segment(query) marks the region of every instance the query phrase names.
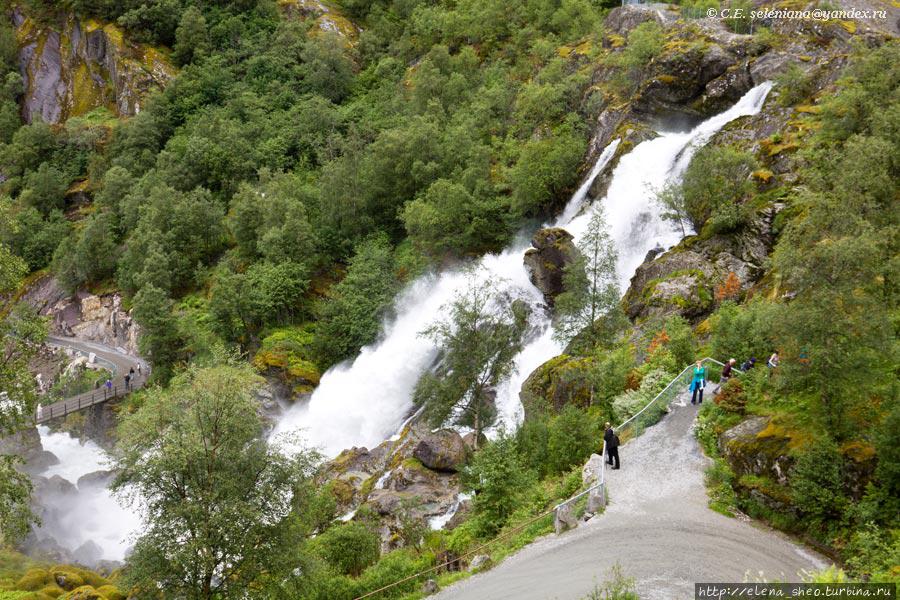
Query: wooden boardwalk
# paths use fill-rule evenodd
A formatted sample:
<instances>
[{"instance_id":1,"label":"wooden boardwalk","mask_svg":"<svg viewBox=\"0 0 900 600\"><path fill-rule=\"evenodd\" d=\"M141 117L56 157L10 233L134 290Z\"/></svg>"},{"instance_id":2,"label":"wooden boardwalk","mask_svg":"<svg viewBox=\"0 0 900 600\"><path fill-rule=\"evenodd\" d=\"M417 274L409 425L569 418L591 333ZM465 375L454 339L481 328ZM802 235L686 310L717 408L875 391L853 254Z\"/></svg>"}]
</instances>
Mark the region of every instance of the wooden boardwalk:
<instances>
[{"instance_id":1,"label":"wooden boardwalk","mask_svg":"<svg viewBox=\"0 0 900 600\"><path fill-rule=\"evenodd\" d=\"M40 424L116 399L121 398L145 385L149 374L149 368L142 360L129 356L110 347L71 338L52 337L48 340L51 345L71 348L82 353L93 353L102 361L112 365L115 372L109 389L105 384L93 390L76 395L45 406L39 406L35 413L35 423ZM123 376L131 369L141 365L141 374L135 370L135 375L127 387Z\"/></svg>"}]
</instances>

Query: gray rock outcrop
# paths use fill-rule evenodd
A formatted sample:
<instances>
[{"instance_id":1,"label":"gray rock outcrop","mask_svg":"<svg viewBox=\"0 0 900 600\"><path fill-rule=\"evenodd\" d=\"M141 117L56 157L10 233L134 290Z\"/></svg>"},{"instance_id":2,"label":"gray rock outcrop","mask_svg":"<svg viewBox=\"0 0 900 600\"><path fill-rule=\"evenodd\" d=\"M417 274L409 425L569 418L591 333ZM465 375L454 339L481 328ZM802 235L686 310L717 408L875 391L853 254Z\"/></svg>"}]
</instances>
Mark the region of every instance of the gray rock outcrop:
<instances>
[{"instance_id":1,"label":"gray rock outcrop","mask_svg":"<svg viewBox=\"0 0 900 600\"><path fill-rule=\"evenodd\" d=\"M139 113L143 99L152 91L162 88L175 74L175 69L161 53L151 47L127 42L121 29L114 24L103 24L91 19L81 19L71 14L64 14L50 22L36 20L24 13L20 7L12 13L20 46L19 57L20 71L24 81L23 117L29 122L36 117L50 124L62 123L70 117L84 114L98 107L106 107L119 116L130 116Z\"/></svg>"},{"instance_id":2,"label":"gray rock outcrop","mask_svg":"<svg viewBox=\"0 0 900 600\"><path fill-rule=\"evenodd\" d=\"M532 247L525 252L524 263L529 273L530 280L542 293L548 305L553 306L557 296L564 291L563 278L565 267L576 260L578 251L574 244L572 235L560 228L546 228L536 231L532 238Z\"/></svg>"},{"instance_id":3,"label":"gray rock outcrop","mask_svg":"<svg viewBox=\"0 0 900 600\"><path fill-rule=\"evenodd\" d=\"M462 437L456 431L445 429L427 435L418 443L412 455L421 461L423 465L433 470L455 472L465 463L467 455L467 449Z\"/></svg>"}]
</instances>

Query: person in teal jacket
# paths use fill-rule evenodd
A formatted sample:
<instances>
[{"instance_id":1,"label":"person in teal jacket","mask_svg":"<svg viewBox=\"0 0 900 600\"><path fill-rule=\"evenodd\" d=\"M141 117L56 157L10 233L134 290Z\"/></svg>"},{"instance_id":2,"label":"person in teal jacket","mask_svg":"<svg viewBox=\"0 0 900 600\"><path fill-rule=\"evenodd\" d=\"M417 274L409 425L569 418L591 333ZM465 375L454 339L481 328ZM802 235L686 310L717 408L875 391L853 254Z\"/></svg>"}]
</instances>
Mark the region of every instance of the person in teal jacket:
<instances>
[{"instance_id":1,"label":"person in teal jacket","mask_svg":"<svg viewBox=\"0 0 900 600\"><path fill-rule=\"evenodd\" d=\"M693 375L689 389L692 393L691 405L703 402L703 392L706 382L706 370L701 360L698 360L693 370Z\"/></svg>"}]
</instances>

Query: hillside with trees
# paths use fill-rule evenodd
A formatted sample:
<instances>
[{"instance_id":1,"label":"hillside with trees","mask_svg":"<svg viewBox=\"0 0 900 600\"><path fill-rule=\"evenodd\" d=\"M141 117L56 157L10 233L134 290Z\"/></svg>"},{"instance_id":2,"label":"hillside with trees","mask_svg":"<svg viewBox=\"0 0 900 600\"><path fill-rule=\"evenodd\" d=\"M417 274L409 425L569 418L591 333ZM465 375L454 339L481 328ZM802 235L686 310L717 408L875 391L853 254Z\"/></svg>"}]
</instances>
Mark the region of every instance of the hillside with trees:
<instances>
[{"instance_id":1,"label":"hillside with trees","mask_svg":"<svg viewBox=\"0 0 900 600\"><path fill-rule=\"evenodd\" d=\"M702 18L717 2L682 2L653 10L593 0L398 0L70 1L6 1L0 31L0 391L0 599L232 598L351 599L441 564L428 578L414 578L376 597L422 597L425 579L448 585L468 573L470 554L501 533L509 536L486 552L495 563L553 528L551 519L534 519L582 488L582 465L602 447L603 424L632 416L698 357L758 359L756 367L729 381L699 412L695 435L713 464L707 475L711 507L729 515L744 513L804 540L838 565L829 575L863 581L900 581L900 458L898 178L900 171L900 50L893 25L851 20L821 22ZM29 470L41 444L30 415L52 397L43 384L47 332L78 336L89 329L85 298L97 304L94 342L136 351L152 365L148 386L115 405L102 436L115 473L108 487L147 519L127 558L114 565L69 566L69 557L32 551L46 482ZM275 442L279 411L305 406L321 383L379 342L420 281L459 270L468 280L416 335L438 349L416 378L396 437L330 455L308 445L303 430ZM650 252L622 287L612 218L601 202L627 153L673 128L685 131L730 107L766 80L774 84L758 113L732 120L702 142L679 177L654 192L654 208L682 241ZM522 422L508 429L497 400L522 348L536 337L535 312L546 315L561 353L521 376ZM532 295L514 294L476 264L534 235ZM615 139L615 152L586 192L599 205L575 242L563 229L539 228L559 215L603 151ZM90 420L72 415L49 429L92 439ZM60 56L57 72L48 74L25 56ZM733 1L720 7L759 7L767 3ZM69 324L65 306L77 306L79 322ZM57 83L51 99L36 81ZM371 389L373 401L393 390Z\"/></svg>"}]
</instances>

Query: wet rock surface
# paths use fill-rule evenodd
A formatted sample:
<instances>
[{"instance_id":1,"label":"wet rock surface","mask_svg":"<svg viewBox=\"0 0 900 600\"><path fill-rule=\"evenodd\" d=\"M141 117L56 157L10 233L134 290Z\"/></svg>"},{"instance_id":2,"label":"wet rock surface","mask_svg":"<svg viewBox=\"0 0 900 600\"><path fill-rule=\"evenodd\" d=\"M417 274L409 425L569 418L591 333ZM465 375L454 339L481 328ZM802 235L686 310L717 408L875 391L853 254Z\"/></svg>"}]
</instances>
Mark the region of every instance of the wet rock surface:
<instances>
[{"instance_id":1,"label":"wet rock surface","mask_svg":"<svg viewBox=\"0 0 900 600\"><path fill-rule=\"evenodd\" d=\"M124 310L121 295L117 293L99 296L81 291L72 296L62 290L55 278L49 276L40 279L30 286L23 296L23 301L31 305L43 316L49 317L51 321L51 333L58 335L97 343L114 348L131 355L137 355L140 329L129 311Z\"/></svg>"},{"instance_id":2,"label":"wet rock surface","mask_svg":"<svg viewBox=\"0 0 900 600\"><path fill-rule=\"evenodd\" d=\"M578 251L573 242L573 236L563 229L559 228L545 228L537 231L532 238L532 247L526 251L524 258L525 265L528 270L531 282L541 291L548 305L553 306L556 297L564 291L563 278L565 267L576 260Z\"/></svg>"},{"instance_id":3,"label":"wet rock surface","mask_svg":"<svg viewBox=\"0 0 900 600\"><path fill-rule=\"evenodd\" d=\"M694 238L672 250L657 256L639 266L631 280L623 301L627 315L634 321L677 314L696 322L712 312L716 305L715 292L733 275L739 283L739 293L745 292L763 276L769 252L775 243L771 225L782 205L776 204L761 212L754 221L737 232L714 235L706 239Z\"/></svg>"}]
</instances>

